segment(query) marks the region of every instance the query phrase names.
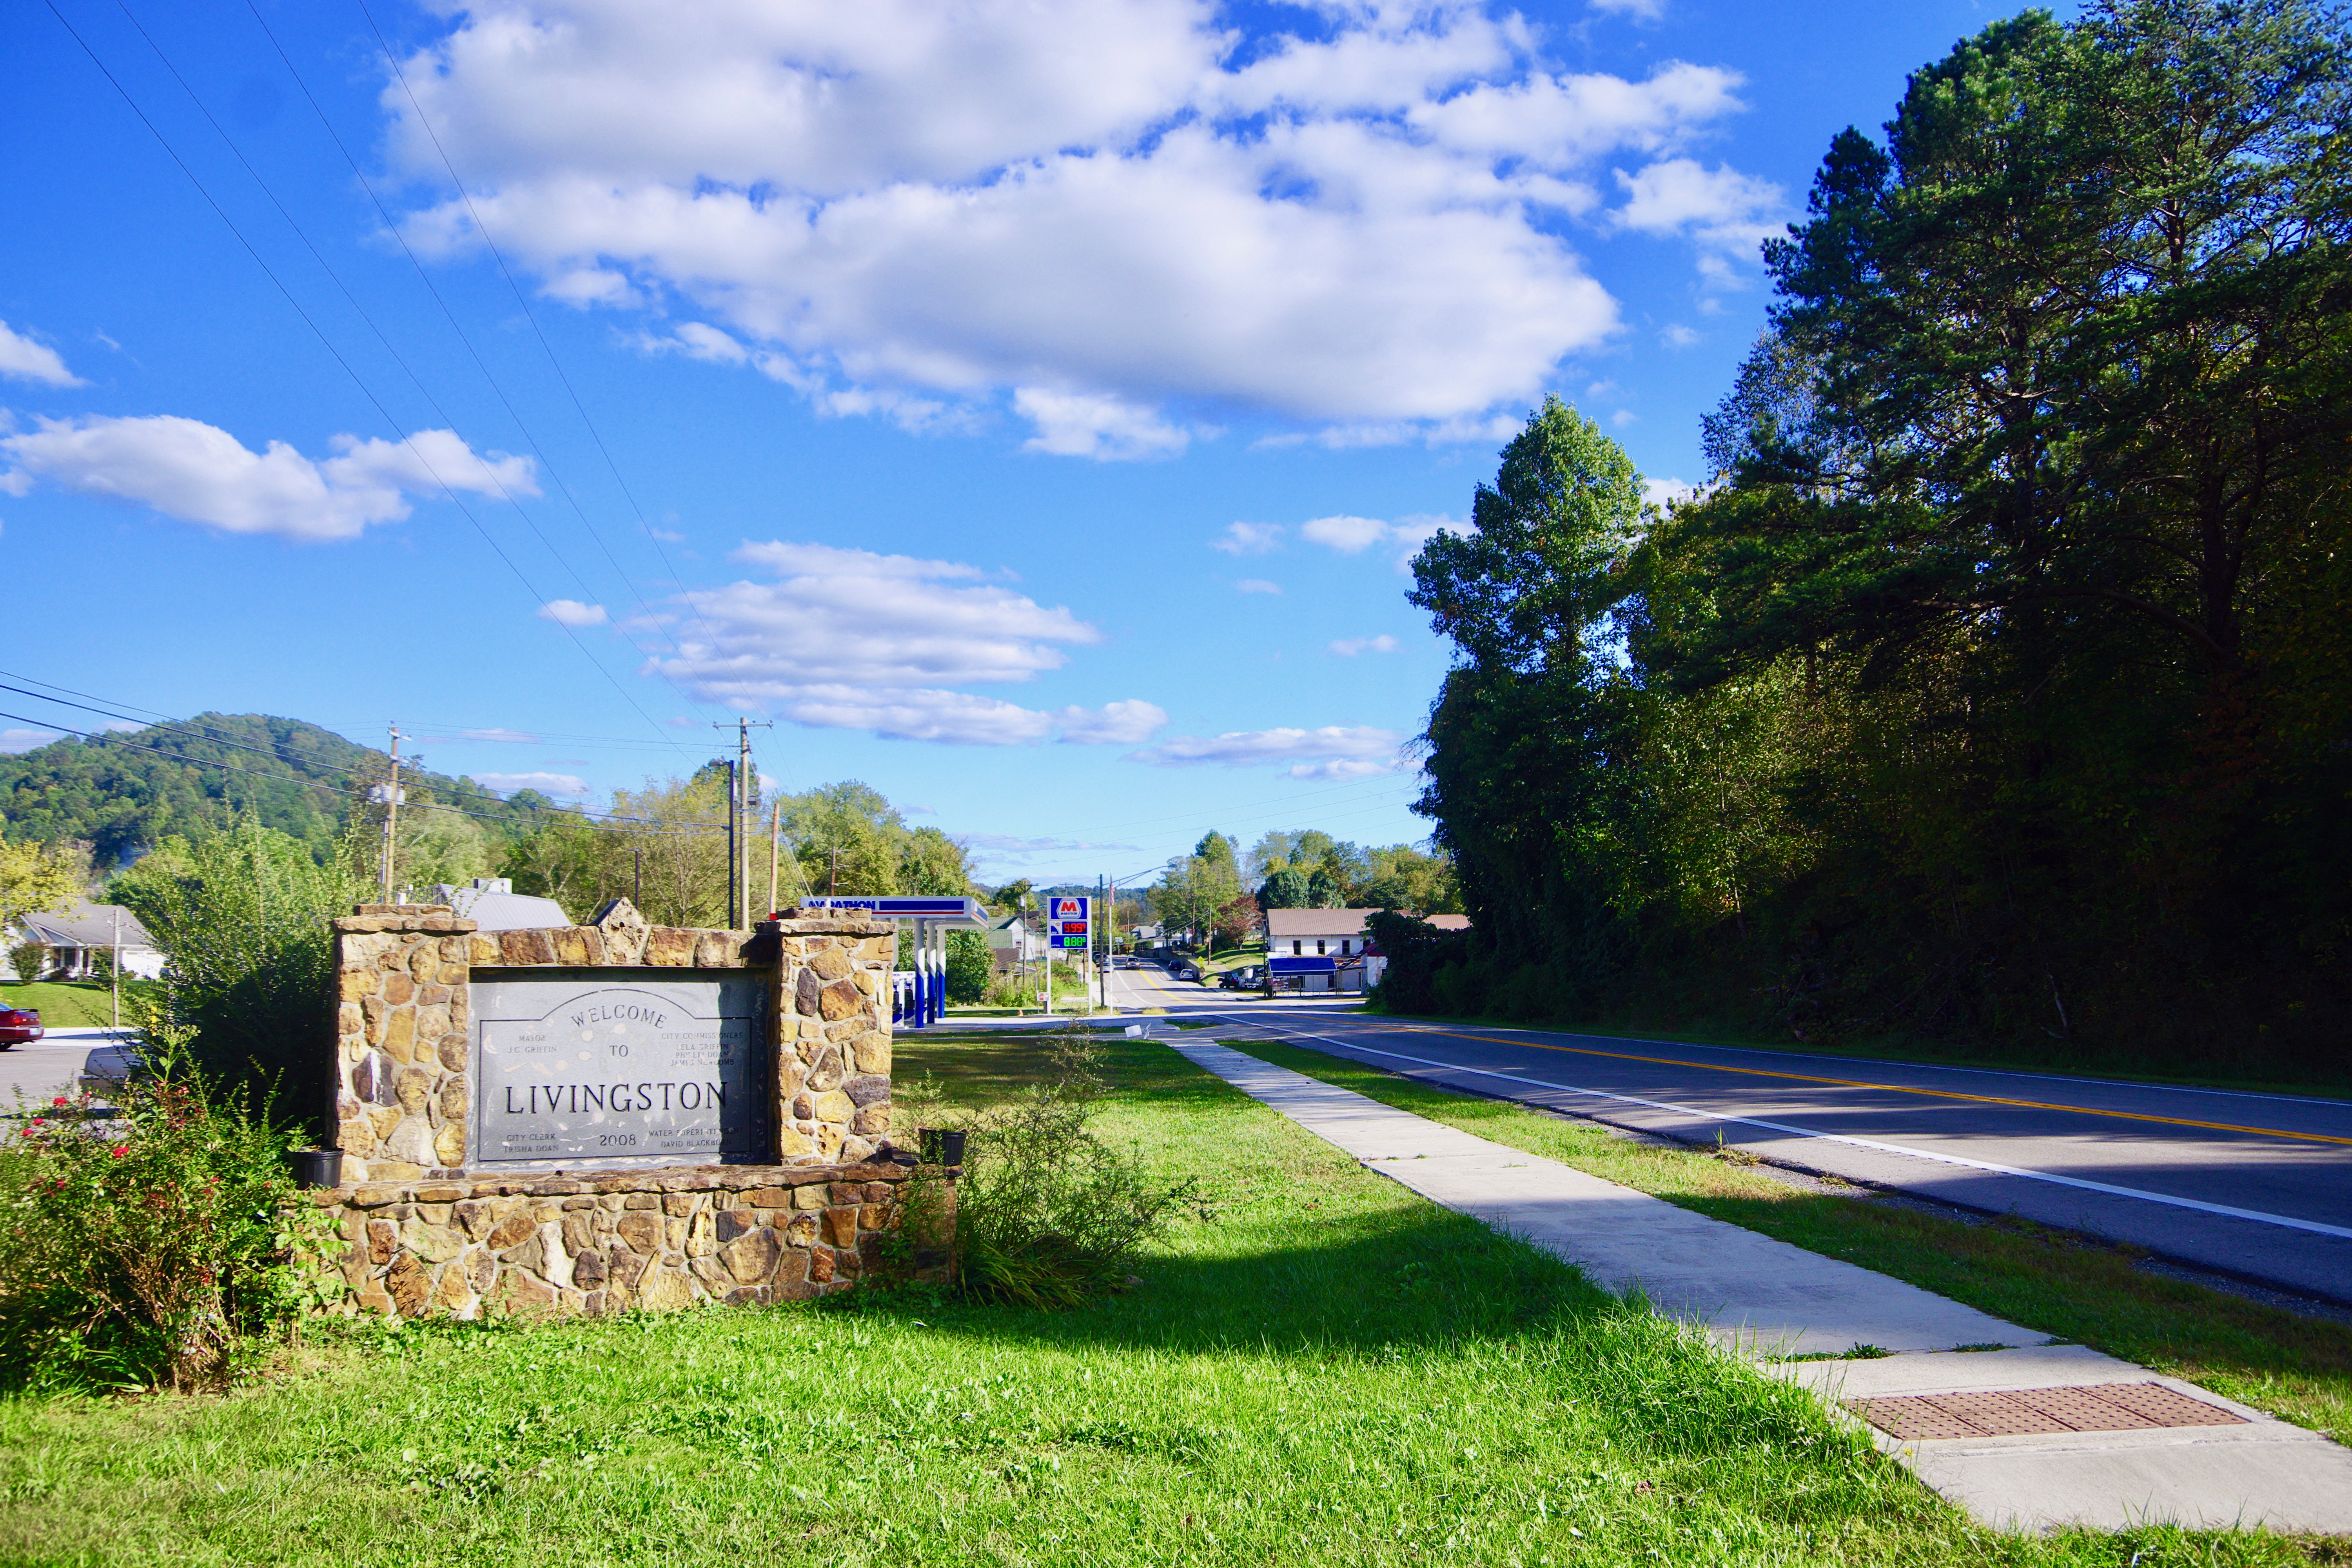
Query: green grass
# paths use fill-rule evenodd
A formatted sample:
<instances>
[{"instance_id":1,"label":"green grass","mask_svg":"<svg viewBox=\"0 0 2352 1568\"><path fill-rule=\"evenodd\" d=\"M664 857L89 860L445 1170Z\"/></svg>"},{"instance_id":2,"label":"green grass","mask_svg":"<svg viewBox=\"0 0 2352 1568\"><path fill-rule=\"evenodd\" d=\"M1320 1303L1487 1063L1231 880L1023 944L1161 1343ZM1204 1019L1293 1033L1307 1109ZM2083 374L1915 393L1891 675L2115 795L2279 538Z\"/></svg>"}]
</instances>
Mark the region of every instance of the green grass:
<instances>
[{"instance_id":1,"label":"green grass","mask_svg":"<svg viewBox=\"0 0 2352 1568\"><path fill-rule=\"evenodd\" d=\"M0 984L0 1007L23 1007L38 1009L45 1027L110 1026L112 1021L112 1000L108 985L87 982L33 982ZM126 981L123 994L126 1004L141 982Z\"/></svg>"},{"instance_id":2,"label":"green grass","mask_svg":"<svg viewBox=\"0 0 2352 1568\"><path fill-rule=\"evenodd\" d=\"M1261 1041L1228 1040L1239 1050L1514 1148L1544 1156L1815 1252L1889 1274L2053 1338L2075 1342L2188 1380L2291 1421L2352 1440L2352 1327L2305 1318L2191 1283L2144 1273L2133 1267L2141 1253L2007 1218L1976 1224L1874 1202L1864 1194L1811 1194L1711 1154L1627 1141L1597 1125L1498 1100L1466 1095L1308 1049Z\"/></svg>"},{"instance_id":3,"label":"green grass","mask_svg":"<svg viewBox=\"0 0 2352 1568\"><path fill-rule=\"evenodd\" d=\"M1789 1388L1717 1353L1686 1331L1608 1300L1558 1261L1413 1197L1150 1041L1113 1039L1108 1130L1213 1190L1213 1219L1190 1219L1130 1293L1051 1316L902 1292L825 1305L527 1327L416 1327L289 1353L278 1375L225 1398L0 1403L0 1563L428 1563L1286 1564L2292 1564L2324 1548L2272 1535L2195 1535L2164 1529L2032 1539L1983 1532ZM939 1033L900 1041L900 1068L977 1103L1013 1091L1039 1070L1034 1042Z\"/></svg>"}]
</instances>

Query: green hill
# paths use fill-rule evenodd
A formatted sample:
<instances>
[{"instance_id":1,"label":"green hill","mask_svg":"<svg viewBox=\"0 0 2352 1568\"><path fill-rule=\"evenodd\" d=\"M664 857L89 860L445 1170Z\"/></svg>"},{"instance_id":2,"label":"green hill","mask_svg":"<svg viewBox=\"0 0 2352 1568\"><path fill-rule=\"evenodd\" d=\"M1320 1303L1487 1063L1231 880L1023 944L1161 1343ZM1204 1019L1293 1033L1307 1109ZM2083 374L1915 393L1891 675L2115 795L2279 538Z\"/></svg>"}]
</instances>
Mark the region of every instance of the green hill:
<instances>
[{"instance_id":1,"label":"green hill","mask_svg":"<svg viewBox=\"0 0 2352 1568\"><path fill-rule=\"evenodd\" d=\"M0 817L12 839L47 842L74 838L92 841L96 864L105 868L173 833L201 841L250 806L265 825L304 841L323 858L357 803L344 792L360 791L389 772L389 756L303 721L263 715L206 713L184 722L87 740L67 739L0 760ZM547 801L528 791L505 803L468 780L404 768L404 781L439 801L488 816L488 828L523 827Z\"/></svg>"}]
</instances>

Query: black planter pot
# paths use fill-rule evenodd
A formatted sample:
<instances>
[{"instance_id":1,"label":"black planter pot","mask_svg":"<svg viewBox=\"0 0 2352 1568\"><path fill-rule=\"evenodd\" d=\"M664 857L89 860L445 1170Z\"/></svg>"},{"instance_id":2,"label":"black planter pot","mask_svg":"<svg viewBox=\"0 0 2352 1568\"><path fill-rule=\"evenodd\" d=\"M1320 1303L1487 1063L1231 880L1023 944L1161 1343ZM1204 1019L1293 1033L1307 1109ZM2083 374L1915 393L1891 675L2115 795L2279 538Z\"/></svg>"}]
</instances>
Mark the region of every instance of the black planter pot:
<instances>
[{"instance_id":1,"label":"black planter pot","mask_svg":"<svg viewBox=\"0 0 2352 1568\"><path fill-rule=\"evenodd\" d=\"M287 1156L297 1188L331 1188L340 1185L343 1152L339 1149L326 1150L299 1150L289 1152Z\"/></svg>"},{"instance_id":2,"label":"black planter pot","mask_svg":"<svg viewBox=\"0 0 2352 1568\"><path fill-rule=\"evenodd\" d=\"M919 1129L920 1158L923 1163L945 1166L960 1166L963 1163L967 1133L964 1130L929 1129Z\"/></svg>"}]
</instances>

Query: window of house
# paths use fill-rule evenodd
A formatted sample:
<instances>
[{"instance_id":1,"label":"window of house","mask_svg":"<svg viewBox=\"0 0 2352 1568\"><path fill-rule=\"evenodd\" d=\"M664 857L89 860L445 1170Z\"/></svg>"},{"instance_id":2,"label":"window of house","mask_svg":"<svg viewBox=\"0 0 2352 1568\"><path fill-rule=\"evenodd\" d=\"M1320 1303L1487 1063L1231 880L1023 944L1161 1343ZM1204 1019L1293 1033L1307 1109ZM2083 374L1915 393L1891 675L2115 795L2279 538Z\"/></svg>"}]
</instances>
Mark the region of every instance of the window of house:
<instances>
[{"instance_id":1,"label":"window of house","mask_svg":"<svg viewBox=\"0 0 2352 1568\"><path fill-rule=\"evenodd\" d=\"M1297 939L1293 941L1293 955L1300 955L1303 951L1303 942Z\"/></svg>"},{"instance_id":2,"label":"window of house","mask_svg":"<svg viewBox=\"0 0 2352 1568\"><path fill-rule=\"evenodd\" d=\"M1318 954L1322 956L1326 952L1326 944L1324 940L1318 939L1317 943Z\"/></svg>"}]
</instances>

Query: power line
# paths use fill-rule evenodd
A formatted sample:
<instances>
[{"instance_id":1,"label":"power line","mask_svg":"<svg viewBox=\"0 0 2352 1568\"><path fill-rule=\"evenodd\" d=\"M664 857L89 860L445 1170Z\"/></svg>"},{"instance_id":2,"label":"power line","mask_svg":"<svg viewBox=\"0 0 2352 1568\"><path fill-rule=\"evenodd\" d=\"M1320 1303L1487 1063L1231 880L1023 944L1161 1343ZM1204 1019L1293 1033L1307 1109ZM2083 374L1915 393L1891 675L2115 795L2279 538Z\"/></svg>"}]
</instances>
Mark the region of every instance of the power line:
<instances>
[{"instance_id":1,"label":"power line","mask_svg":"<svg viewBox=\"0 0 2352 1568\"><path fill-rule=\"evenodd\" d=\"M450 500L539 605L547 600L436 470L400 421L396 419L302 305L123 84L52 0L43 2L110 83L314 335ZM581 653L658 734L659 726L593 655L571 626L562 627Z\"/></svg>"},{"instance_id":2,"label":"power line","mask_svg":"<svg viewBox=\"0 0 2352 1568\"><path fill-rule=\"evenodd\" d=\"M651 608L651 599L633 580L593 524L572 490L526 422L407 241L404 233L334 126L285 47L263 18L254 0L247 0L248 9L352 172L448 324L583 526L641 608ZM716 705L690 695L665 671L662 678L687 700L709 707ZM661 552L664 566L676 578L666 552ZM630 640L642 655L647 652L633 637Z\"/></svg>"},{"instance_id":3,"label":"power line","mask_svg":"<svg viewBox=\"0 0 2352 1568\"><path fill-rule=\"evenodd\" d=\"M649 542L653 543L671 581L679 578L657 533L653 530L559 359L506 260L416 96L396 56L364 0L354 0L376 37L387 61L416 116L417 122L431 142L484 244L492 256L556 374ZM707 635L711 635L711 627L689 600L689 605Z\"/></svg>"}]
</instances>

